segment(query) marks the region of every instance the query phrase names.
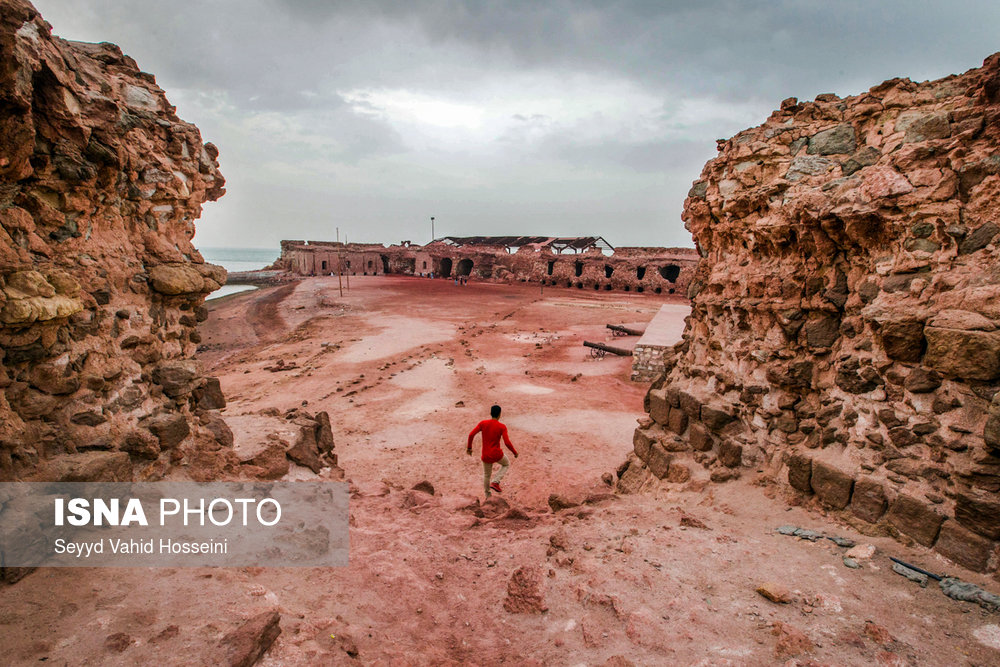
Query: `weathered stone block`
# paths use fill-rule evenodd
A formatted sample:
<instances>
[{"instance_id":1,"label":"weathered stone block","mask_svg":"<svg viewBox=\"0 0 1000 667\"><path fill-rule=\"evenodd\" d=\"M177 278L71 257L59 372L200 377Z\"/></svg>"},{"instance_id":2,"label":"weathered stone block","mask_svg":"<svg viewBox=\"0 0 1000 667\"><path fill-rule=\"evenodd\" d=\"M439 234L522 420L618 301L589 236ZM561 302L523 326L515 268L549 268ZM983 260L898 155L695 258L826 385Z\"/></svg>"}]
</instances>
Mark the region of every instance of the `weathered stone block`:
<instances>
[{"instance_id":1,"label":"weathered stone block","mask_svg":"<svg viewBox=\"0 0 1000 667\"><path fill-rule=\"evenodd\" d=\"M934 549L956 563L973 571L982 572L986 570L992 549L991 541L964 528L955 521L948 519L942 525Z\"/></svg>"},{"instance_id":2,"label":"weathered stone block","mask_svg":"<svg viewBox=\"0 0 1000 667\"><path fill-rule=\"evenodd\" d=\"M857 142L853 125L846 123L817 133L809 138L807 150L807 154L814 155L828 155L853 153L857 147Z\"/></svg>"},{"instance_id":3,"label":"weathered stone block","mask_svg":"<svg viewBox=\"0 0 1000 667\"><path fill-rule=\"evenodd\" d=\"M805 325L806 342L810 347L817 348L824 348L833 346L840 336L840 317L829 315L825 315L809 320Z\"/></svg>"},{"instance_id":4,"label":"weathered stone block","mask_svg":"<svg viewBox=\"0 0 1000 667\"><path fill-rule=\"evenodd\" d=\"M633 440L633 446L634 452L642 461L648 461L649 449L653 442L657 442L663 434L662 429L655 425L647 429L638 428L634 431Z\"/></svg>"},{"instance_id":5,"label":"weathered stone block","mask_svg":"<svg viewBox=\"0 0 1000 667\"><path fill-rule=\"evenodd\" d=\"M647 462L650 472L658 478L663 479L668 473L671 462L673 457L659 442L655 442L650 445Z\"/></svg>"},{"instance_id":6,"label":"weathered stone block","mask_svg":"<svg viewBox=\"0 0 1000 667\"><path fill-rule=\"evenodd\" d=\"M731 468L741 466L743 449L742 445L730 439L724 439L719 442L718 449L718 460L723 465Z\"/></svg>"},{"instance_id":7,"label":"weathered stone block","mask_svg":"<svg viewBox=\"0 0 1000 667\"><path fill-rule=\"evenodd\" d=\"M161 448L157 437L150 432L143 429L137 429L127 433L121 445L121 449L135 457L150 460L155 459L160 455Z\"/></svg>"},{"instance_id":8,"label":"weathered stone block","mask_svg":"<svg viewBox=\"0 0 1000 667\"><path fill-rule=\"evenodd\" d=\"M193 392L199 408L206 410L222 409L226 407L226 401L221 389L221 385L218 377L206 377L204 383Z\"/></svg>"},{"instance_id":9,"label":"weathered stone block","mask_svg":"<svg viewBox=\"0 0 1000 667\"><path fill-rule=\"evenodd\" d=\"M850 508L854 515L868 522L873 523L877 522L884 514L888 505L887 500L882 482L869 477L861 477L855 483L851 498Z\"/></svg>"},{"instance_id":10,"label":"weathered stone block","mask_svg":"<svg viewBox=\"0 0 1000 667\"><path fill-rule=\"evenodd\" d=\"M927 351L924 360L926 366L950 376L966 379L990 381L1000 377L1000 332L967 331L933 327L926 327L925 332L927 343Z\"/></svg>"},{"instance_id":11,"label":"weathered stone block","mask_svg":"<svg viewBox=\"0 0 1000 667\"><path fill-rule=\"evenodd\" d=\"M911 537L920 544L928 547L933 546L945 517L935 511L927 504L915 498L901 493L891 505L887 517L888 522L905 534Z\"/></svg>"},{"instance_id":12,"label":"weathered stone block","mask_svg":"<svg viewBox=\"0 0 1000 667\"><path fill-rule=\"evenodd\" d=\"M683 434L688 425L688 415L682 410L670 407L666 424L667 428L677 434Z\"/></svg>"},{"instance_id":13,"label":"weathered stone block","mask_svg":"<svg viewBox=\"0 0 1000 667\"><path fill-rule=\"evenodd\" d=\"M959 245L959 254L969 254L985 248L1000 232L1000 226L992 222L987 222L968 235Z\"/></svg>"},{"instance_id":14,"label":"weathered stone block","mask_svg":"<svg viewBox=\"0 0 1000 667\"><path fill-rule=\"evenodd\" d=\"M955 517L958 522L974 532L993 540L1000 540L1000 501L996 501L996 495L992 494L968 492L956 494Z\"/></svg>"},{"instance_id":15,"label":"weathered stone block","mask_svg":"<svg viewBox=\"0 0 1000 667\"><path fill-rule=\"evenodd\" d=\"M715 440L708 428L699 422L691 422L689 431L688 438L692 448L697 451L709 451L713 448Z\"/></svg>"},{"instance_id":16,"label":"weathered stone block","mask_svg":"<svg viewBox=\"0 0 1000 667\"><path fill-rule=\"evenodd\" d=\"M700 413L701 421L707 425L712 431L719 431L736 418L731 407L725 406L711 406L706 404L701 407Z\"/></svg>"},{"instance_id":17,"label":"weathered stone block","mask_svg":"<svg viewBox=\"0 0 1000 667\"><path fill-rule=\"evenodd\" d=\"M163 264L151 268L149 272L149 281L154 290L167 295L196 294L206 291L204 279L195 267L187 264Z\"/></svg>"},{"instance_id":18,"label":"weathered stone block","mask_svg":"<svg viewBox=\"0 0 1000 667\"><path fill-rule=\"evenodd\" d=\"M678 389L671 387L667 387L665 391L665 398L670 407L675 408L680 408L680 393Z\"/></svg>"},{"instance_id":19,"label":"weathered stone block","mask_svg":"<svg viewBox=\"0 0 1000 667\"><path fill-rule=\"evenodd\" d=\"M649 477L649 470L637 459L632 459L620 477L616 485L616 491L623 494L629 494L637 492L642 485Z\"/></svg>"},{"instance_id":20,"label":"weathered stone block","mask_svg":"<svg viewBox=\"0 0 1000 667\"><path fill-rule=\"evenodd\" d=\"M679 408L687 414L690 419L696 420L700 419L702 401L696 397L684 391L678 391Z\"/></svg>"},{"instance_id":21,"label":"weathered stone block","mask_svg":"<svg viewBox=\"0 0 1000 667\"><path fill-rule=\"evenodd\" d=\"M160 449L169 449L180 443L191 431L184 415L179 413L163 413L146 418L139 422L140 426L150 431L158 440Z\"/></svg>"},{"instance_id":22,"label":"weathered stone block","mask_svg":"<svg viewBox=\"0 0 1000 667\"><path fill-rule=\"evenodd\" d=\"M667 481L673 483L683 483L688 481L691 477L690 469L686 465L674 462L670 464L666 479Z\"/></svg>"},{"instance_id":23,"label":"weathered stone block","mask_svg":"<svg viewBox=\"0 0 1000 667\"><path fill-rule=\"evenodd\" d=\"M812 489L823 503L835 509L844 509L850 500L854 481L850 475L828 464L817 461L812 461L812 473L810 482Z\"/></svg>"},{"instance_id":24,"label":"weathered stone block","mask_svg":"<svg viewBox=\"0 0 1000 667\"><path fill-rule=\"evenodd\" d=\"M913 393L928 393L933 391L940 387L942 383L942 378L940 374L934 370L923 368L915 368L907 377L904 384L905 389Z\"/></svg>"},{"instance_id":25,"label":"weathered stone block","mask_svg":"<svg viewBox=\"0 0 1000 667\"><path fill-rule=\"evenodd\" d=\"M219 644L218 655L212 662L228 665L232 667L250 667L256 664L267 651L281 632L279 611L273 610L255 615L246 621L239 627L225 635Z\"/></svg>"},{"instance_id":26,"label":"weathered stone block","mask_svg":"<svg viewBox=\"0 0 1000 667\"><path fill-rule=\"evenodd\" d=\"M667 419L669 410L669 406L666 400L666 389L658 389L648 391L649 405L649 414L652 419L659 424L663 425L667 423Z\"/></svg>"},{"instance_id":27,"label":"weathered stone block","mask_svg":"<svg viewBox=\"0 0 1000 667\"><path fill-rule=\"evenodd\" d=\"M152 378L154 382L162 386L164 393L169 396L174 397L190 392L193 388L193 383L198 377L197 363L192 360L182 360L162 364L153 371Z\"/></svg>"},{"instance_id":28,"label":"weathered stone block","mask_svg":"<svg viewBox=\"0 0 1000 667\"><path fill-rule=\"evenodd\" d=\"M883 324L880 334L883 348L888 356L894 360L913 362L919 361L924 352L925 347L924 334L924 323L917 321L888 321Z\"/></svg>"},{"instance_id":29,"label":"weathered stone block","mask_svg":"<svg viewBox=\"0 0 1000 667\"><path fill-rule=\"evenodd\" d=\"M812 458L801 454L794 454L789 457L787 462L788 468L788 482L794 488L808 493L812 492L811 482L812 468Z\"/></svg>"}]
</instances>

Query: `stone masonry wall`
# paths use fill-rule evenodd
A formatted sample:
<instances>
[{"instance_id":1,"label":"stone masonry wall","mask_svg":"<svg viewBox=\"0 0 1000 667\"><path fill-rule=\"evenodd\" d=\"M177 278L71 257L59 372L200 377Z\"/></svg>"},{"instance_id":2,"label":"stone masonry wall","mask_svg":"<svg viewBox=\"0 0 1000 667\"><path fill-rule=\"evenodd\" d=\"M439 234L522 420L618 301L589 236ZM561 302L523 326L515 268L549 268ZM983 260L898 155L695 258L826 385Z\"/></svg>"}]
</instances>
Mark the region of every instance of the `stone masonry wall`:
<instances>
[{"instance_id":1,"label":"stone masonry wall","mask_svg":"<svg viewBox=\"0 0 1000 667\"><path fill-rule=\"evenodd\" d=\"M608 257L598 250L575 253L556 254L545 248L538 251L526 246L510 254L503 248L476 246L455 246L437 242L423 246L407 244L387 247L374 244L341 244L326 242L282 241L280 258L271 266L301 275L324 275L337 271L340 262L344 262L345 272L354 275L381 275L386 274L427 275L433 272L436 277L448 278L458 275L468 275L475 279L507 283L524 282L581 289L610 291L614 290L686 295L699 256L693 248L620 248Z\"/></svg>"},{"instance_id":2,"label":"stone masonry wall","mask_svg":"<svg viewBox=\"0 0 1000 667\"><path fill-rule=\"evenodd\" d=\"M724 481L747 467L760 469L867 530L884 531L926 546L975 571L996 570L1000 527L1000 164L1000 56L989 56L982 68L924 84L896 78L848 99L825 94L808 103L789 98L761 125L719 143L719 156L708 163L686 199L683 217L703 255L689 292L693 310L682 342L674 348L665 375L652 386L647 403L649 418L635 433L636 458L623 468L620 483L633 488L646 476L685 478L678 468L688 461L707 468L713 481Z\"/></svg>"},{"instance_id":3,"label":"stone masonry wall","mask_svg":"<svg viewBox=\"0 0 1000 667\"><path fill-rule=\"evenodd\" d=\"M213 144L204 144L196 127L179 119L152 75L143 72L114 45L74 43L50 35L51 27L24 0L0 0L0 323L0 480L35 479L71 481L157 479L174 469L183 478L209 479L235 461L229 451L233 437L216 411L225 404L217 380L203 377L192 356L198 343L197 322L205 318L204 296L226 281L225 269L205 263L190 241L203 203L225 193Z\"/></svg>"}]
</instances>

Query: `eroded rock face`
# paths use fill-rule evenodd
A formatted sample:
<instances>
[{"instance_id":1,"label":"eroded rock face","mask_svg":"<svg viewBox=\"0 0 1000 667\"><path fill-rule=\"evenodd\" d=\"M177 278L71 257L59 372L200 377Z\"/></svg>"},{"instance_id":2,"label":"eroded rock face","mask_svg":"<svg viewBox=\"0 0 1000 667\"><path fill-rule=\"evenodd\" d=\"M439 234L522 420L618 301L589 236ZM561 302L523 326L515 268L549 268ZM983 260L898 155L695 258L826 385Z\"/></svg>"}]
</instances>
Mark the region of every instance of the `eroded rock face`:
<instances>
[{"instance_id":1,"label":"eroded rock face","mask_svg":"<svg viewBox=\"0 0 1000 667\"><path fill-rule=\"evenodd\" d=\"M765 469L826 506L887 527L929 547L944 539L941 551L979 569L995 569L1000 522L996 498L1000 488L1000 166L1000 57L999 53L968 73L922 84L895 78L852 98L821 95L813 102L784 101L765 123L719 144L720 155L708 163L686 202L683 217L703 256L690 288L693 312L666 376L650 393L651 418L706 451L691 454L714 470L733 465ZM643 452L655 451L653 443L643 441ZM669 419L679 409L688 419Z\"/></svg>"},{"instance_id":2,"label":"eroded rock face","mask_svg":"<svg viewBox=\"0 0 1000 667\"><path fill-rule=\"evenodd\" d=\"M197 127L180 120L153 78L114 45L70 42L50 35L50 27L30 4L21 0L0 1L0 235L0 479L155 479L205 455L235 466L239 464L207 426L215 419L203 410L224 406L217 384L209 386L193 359L197 322L204 319L203 297L225 281L225 269L205 263L190 241L203 203L224 194L215 146L203 143Z\"/></svg>"}]
</instances>

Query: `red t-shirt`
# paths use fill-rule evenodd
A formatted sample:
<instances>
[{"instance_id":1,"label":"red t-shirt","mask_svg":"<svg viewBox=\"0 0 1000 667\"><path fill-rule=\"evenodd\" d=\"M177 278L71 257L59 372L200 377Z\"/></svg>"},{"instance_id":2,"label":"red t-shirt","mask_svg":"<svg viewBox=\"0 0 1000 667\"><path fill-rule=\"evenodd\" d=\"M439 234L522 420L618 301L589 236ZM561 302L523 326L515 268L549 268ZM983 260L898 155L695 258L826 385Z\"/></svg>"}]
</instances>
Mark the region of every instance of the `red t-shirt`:
<instances>
[{"instance_id":1,"label":"red t-shirt","mask_svg":"<svg viewBox=\"0 0 1000 667\"><path fill-rule=\"evenodd\" d=\"M499 461L504 457L500 442L501 437L508 448L517 456L517 452L508 436L507 427L496 419L489 419L479 422L469 435L467 448L471 450L474 437L477 433L482 432L483 439L482 454L482 461L488 463L494 463Z\"/></svg>"}]
</instances>

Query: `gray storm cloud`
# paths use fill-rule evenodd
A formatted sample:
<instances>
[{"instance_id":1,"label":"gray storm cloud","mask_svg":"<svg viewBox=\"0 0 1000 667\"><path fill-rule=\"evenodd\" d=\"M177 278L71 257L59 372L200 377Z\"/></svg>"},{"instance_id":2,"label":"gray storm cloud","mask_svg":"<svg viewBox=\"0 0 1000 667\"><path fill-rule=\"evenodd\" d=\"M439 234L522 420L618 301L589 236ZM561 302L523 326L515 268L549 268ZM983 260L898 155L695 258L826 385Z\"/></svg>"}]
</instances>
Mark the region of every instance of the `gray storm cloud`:
<instances>
[{"instance_id":1,"label":"gray storm cloud","mask_svg":"<svg viewBox=\"0 0 1000 667\"><path fill-rule=\"evenodd\" d=\"M1000 9L995 3L867 2L509 2L327 2L322 0L175 2L128 0L38 0L35 4L61 37L91 41L113 41L156 76L181 114L219 146L229 194L206 208L196 239L199 244L276 247L279 238L331 238L336 226L358 241L429 240L428 217L436 216L438 234L600 234L614 245L691 245L679 219L684 195L721 138L761 122L784 97L811 98L820 93L855 94L896 75L921 80L970 69L998 48L995 35Z\"/></svg>"}]
</instances>

